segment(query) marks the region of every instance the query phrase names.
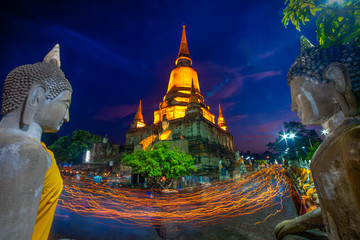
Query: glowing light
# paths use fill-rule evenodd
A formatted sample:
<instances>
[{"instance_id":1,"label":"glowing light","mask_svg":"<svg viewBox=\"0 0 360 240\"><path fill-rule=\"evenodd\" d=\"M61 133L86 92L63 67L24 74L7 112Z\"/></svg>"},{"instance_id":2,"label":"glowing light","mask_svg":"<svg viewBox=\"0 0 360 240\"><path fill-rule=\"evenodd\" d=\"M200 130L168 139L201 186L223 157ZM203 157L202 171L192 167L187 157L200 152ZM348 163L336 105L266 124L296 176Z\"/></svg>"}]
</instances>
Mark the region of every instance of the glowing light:
<instances>
[{"instance_id":1,"label":"glowing light","mask_svg":"<svg viewBox=\"0 0 360 240\"><path fill-rule=\"evenodd\" d=\"M225 126L221 126L223 127L219 127L225 131L227 131L229 129Z\"/></svg>"},{"instance_id":2,"label":"glowing light","mask_svg":"<svg viewBox=\"0 0 360 240\"><path fill-rule=\"evenodd\" d=\"M179 93L189 94L192 92L189 90L178 90Z\"/></svg>"},{"instance_id":3,"label":"glowing light","mask_svg":"<svg viewBox=\"0 0 360 240\"><path fill-rule=\"evenodd\" d=\"M266 221L270 217L281 211L283 198L291 196L290 191L289 180L286 175L284 169L277 165L274 165L251 174L245 178L235 179L214 183L209 188L201 189L188 193L165 195L157 195L152 198L147 194L145 190L138 190L126 188L109 188L108 185L109 180L104 180L98 184L93 183L90 179L86 179L80 183L74 178L64 176L64 190L59 200L58 207L78 214L85 217L94 217L106 219L112 219L127 224L127 227L148 227L153 228L154 221L173 221L190 228L219 223L225 219L242 215L252 214L262 209L271 207L278 206L277 210L256 224Z\"/></svg>"},{"instance_id":4,"label":"glowing light","mask_svg":"<svg viewBox=\"0 0 360 240\"><path fill-rule=\"evenodd\" d=\"M138 121L136 127L139 128L145 127L147 125L145 123L141 122Z\"/></svg>"},{"instance_id":5,"label":"glowing light","mask_svg":"<svg viewBox=\"0 0 360 240\"><path fill-rule=\"evenodd\" d=\"M282 134L282 138L286 140L286 139L290 138L288 139L292 139L296 137L297 136L293 133L287 134L285 132L283 136Z\"/></svg>"},{"instance_id":6,"label":"glowing light","mask_svg":"<svg viewBox=\"0 0 360 240\"><path fill-rule=\"evenodd\" d=\"M323 131L322 129L322 134L326 136L328 133L328 132L325 128Z\"/></svg>"},{"instance_id":7,"label":"glowing light","mask_svg":"<svg viewBox=\"0 0 360 240\"><path fill-rule=\"evenodd\" d=\"M175 97L174 99L175 101L188 103L189 102L189 98L181 97Z\"/></svg>"},{"instance_id":8,"label":"glowing light","mask_svg":"<svg viewBox=\"0 0 360 240\"><path fill-rule=\"evenodd\" d=\"M90 157L91 153L89 149L88 151L87 149L85 157L85 162L88 163L90 162Z\"/></svg>"}]
</instances>

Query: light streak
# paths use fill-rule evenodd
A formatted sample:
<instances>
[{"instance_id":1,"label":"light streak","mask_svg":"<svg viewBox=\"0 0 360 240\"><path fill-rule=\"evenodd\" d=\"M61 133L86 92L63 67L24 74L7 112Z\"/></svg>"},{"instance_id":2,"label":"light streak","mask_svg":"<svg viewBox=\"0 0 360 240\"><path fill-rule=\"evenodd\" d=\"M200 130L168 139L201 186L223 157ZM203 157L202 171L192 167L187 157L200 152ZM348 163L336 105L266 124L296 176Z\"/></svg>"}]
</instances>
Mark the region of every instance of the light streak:
<instances>
[{"instance_id":1,"label":"light streak","mask_svg":"<svg viewBox=\"0 0 360 240\"><path fill-rule=\"evenodd\" d=\"M154 224L169 221L188 228L220 223L228 218L252 214L262 209L278 206L274 213L270 214L262 221L255 224L264 223L268 218L280 212L282 208L282 202L285 197L290 197L290 190L289 181L283 169L279 166L274 165L239 179L232 179L225 181L215 183L211 186L203 189L199 186L195 191L189 193L171 194L157 194L151 199L145 190L125 188L110 188L107 181L104 181L100 184L93 183L90 178L79 181L74 178L64 176L64 188L58 204L60 208L73 212L85 217L93 217L107 219L112 219L126 225L127 228L146 227L154 227Z\"/></svg>"}]
</instances>

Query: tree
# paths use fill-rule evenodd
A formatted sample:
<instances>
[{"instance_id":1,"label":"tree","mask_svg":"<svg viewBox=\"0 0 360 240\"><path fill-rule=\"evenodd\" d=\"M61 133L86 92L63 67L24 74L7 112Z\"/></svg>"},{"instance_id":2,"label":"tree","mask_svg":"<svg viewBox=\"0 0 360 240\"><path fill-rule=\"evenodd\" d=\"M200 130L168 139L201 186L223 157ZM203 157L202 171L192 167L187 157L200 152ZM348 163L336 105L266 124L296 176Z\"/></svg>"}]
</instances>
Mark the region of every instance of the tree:
<instances>
[{"instance_id":1,"label":"tree","mask_svg":"<svg viewBox=\"0 0 360 240\"><path fill-rule=\"evenodd\" d=\"M174 179L180 176L190 175L190 171L197 171L193 165L194 163L194 158L190 155L180 150L176 146L170 149L170 144L166 142L159 142L143 150L139 149L129 154L125 154L122 161L126 165L132 167L133 172L137 173L144 177L145 177L148 188L152 189L157 188L168 188L172 183ZM161 181L165 181L163 185Z\"/></svg>"},{"instance_id":2,"label":"tree","mask_svg":"<svg viewBox=\"0 0 360 240\"><path fill-rule=\"evenodd\" d=\"M63 163L70 162L77 163L81 163L82 159L82 156L84 152L91 149L93 143L101 142L101 137L98 135L93 135L87 131L81 130L77 130L73 132L72 137L68 136L62 137L55 141L53 145L49 146L49 149L54 152L55 157L57 161Z\"/></svg>"},{"instance_id":3,"label":"tree","mask_svg":"<svg viewBox=\"0 0 360 240\"><path fill-rule=\"evenodd\" d=\"M320 146L321 142L316 142L308 152L307 154L307 158L305 159L311 160L313 156L318 148Z\"/></svg>"},{"instance_id":4,"label":"tree","mask_svg":"<svg viewBox=\"0 0 360 240\"><path fill-rule=\"evenodd\" d=\"M300 24L306 25L304 23L310 21L311 15L316 16L317 38L320 45L327 46L337 44L343 44L353 42L360 46L360 0L344 0L342 4L337 3L341 1L333 1L333 3L328 3L328 0L286 0L285 2L286 6L283 12L284 16L282 21L286 27L290 21L300 32Z\"/></svg>"},{"instance_id":5,"label":"tree","mask_svg":"<svg viewBox=\"0 0 360 240\"><path fill-rule=\"evenodd\" d=\"M289 121L291 122L284 122L284 126L283 130L279 132L277 137L274 142L271 142L266 145L270 151L274 152L280 156L287 155L291 159L296 159L301 157L306 159L306 154L309 149L317 142L321 142L321 140L315 131L316 130L307 130L304 125L299 122L295 122ZM296 136L293 138L289 138L290 133Z\"/></svg>"},{"instance_id":6,"label":"tree","mask_svg":"<svg viewBox=\"0 0 360 240\"><path fill-rule=\"evenodd\" d=\"M60 137L56 142L55 140L54 144L48 147L51 151L53 151L55 158L57 162L64 163L71 162L72 158L71 153L70 155L69 147L71 144L72 140L70 136L63 136L65 137Z\"/></svg>"}]
</instances>

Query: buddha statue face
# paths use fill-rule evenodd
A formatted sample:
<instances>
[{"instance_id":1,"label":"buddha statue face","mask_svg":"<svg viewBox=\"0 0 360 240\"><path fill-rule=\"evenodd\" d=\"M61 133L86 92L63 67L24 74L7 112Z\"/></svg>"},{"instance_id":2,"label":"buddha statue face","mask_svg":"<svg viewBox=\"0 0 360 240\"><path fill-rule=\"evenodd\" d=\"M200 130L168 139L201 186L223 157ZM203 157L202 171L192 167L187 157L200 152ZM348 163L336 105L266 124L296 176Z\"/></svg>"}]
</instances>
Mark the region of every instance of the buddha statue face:
<instances>
[{"instance_id":1,"label":"buddha statue face","mask_svg":"<svg viewBox=\"0 0 360 240\"><path fill-rule=\"evenodd\" d=\"M41 110L36 113L34 117L34 122L38 123L41 127L43 132L55 132L59 131L63 123L69 121L69 109L71 101L71 96L72 92L68 90L64 90L66 91L61 92L58 96L51 100L48 99L43 101L41 104Z\"/></svg>"},{"instance_id":2,"label":"buddha statue face","mask_svg":"<svg viewBox=\"0 0 360 240\"><path fill-rule=\"evenodd\" d=\"M319 125L327 120L335 114L338 110L337 106L336 101L332 95L332 84L324 82L318 83L311 81L305 76L297 76L290 82L291 94L291 110L298 113L297 114L304 125Z\"/></svg>"}]
</instances>

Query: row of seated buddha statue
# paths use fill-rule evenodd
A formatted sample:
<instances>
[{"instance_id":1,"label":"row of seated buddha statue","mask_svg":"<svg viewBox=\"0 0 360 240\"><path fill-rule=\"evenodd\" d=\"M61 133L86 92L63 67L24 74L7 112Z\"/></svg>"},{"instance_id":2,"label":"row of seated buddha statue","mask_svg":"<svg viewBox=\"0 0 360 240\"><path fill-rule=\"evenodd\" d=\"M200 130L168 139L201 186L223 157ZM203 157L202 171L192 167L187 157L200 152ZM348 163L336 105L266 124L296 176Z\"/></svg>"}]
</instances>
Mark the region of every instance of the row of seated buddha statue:
<instances>
[{"instance_id":1,"label":"row of seated buddha statue","mask_svg":"<svg viewBox=\"0 0 360 240\"><path fill-rule=\"evenodd\" d=\"M293 182L294 188L296 188L296 194L298 194L299 203L300 207L299 212L302 214L318 208L320 205L319 201L312 175L311 170L303 167L294 166L290 166L288 170L288 175L292 178Z\"/></svg>"}]
</instances>

